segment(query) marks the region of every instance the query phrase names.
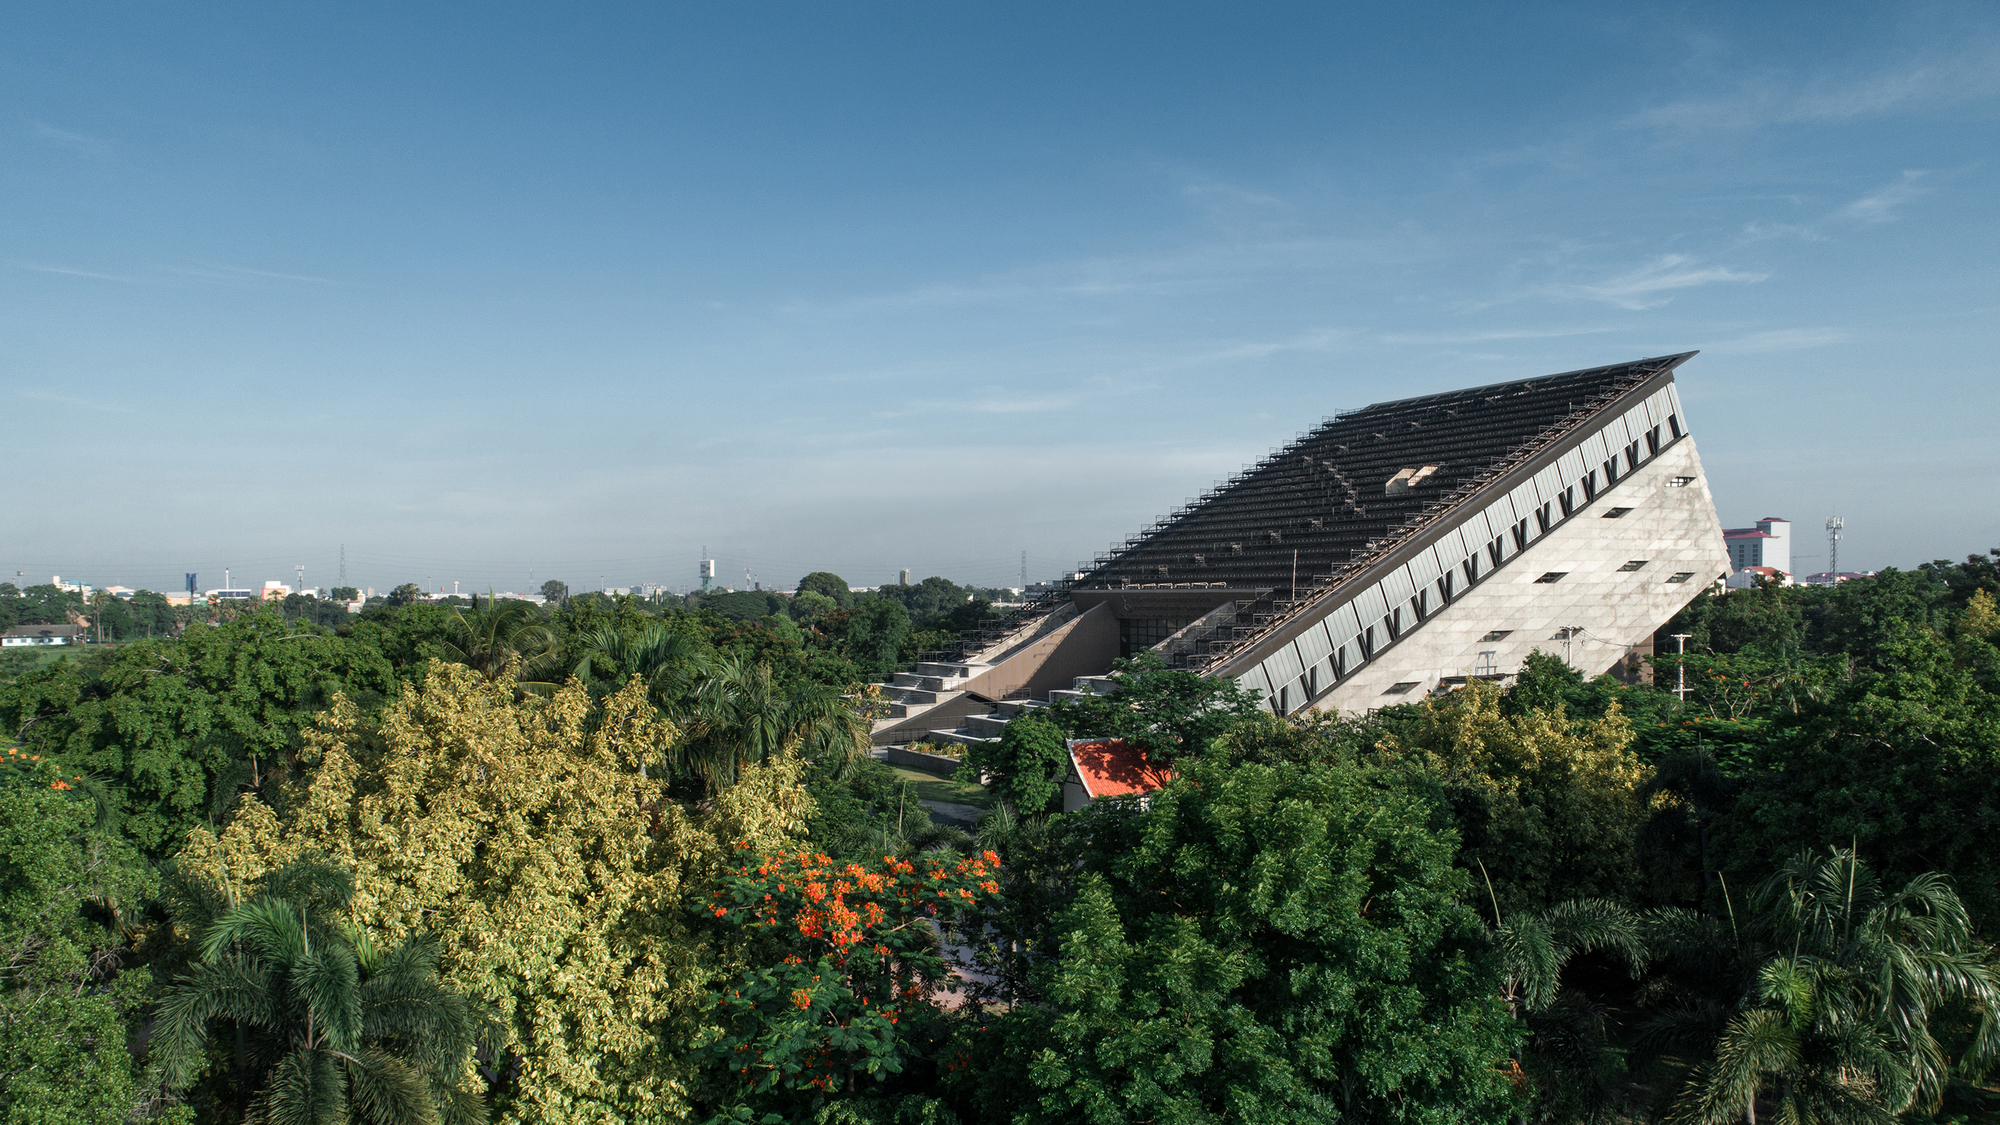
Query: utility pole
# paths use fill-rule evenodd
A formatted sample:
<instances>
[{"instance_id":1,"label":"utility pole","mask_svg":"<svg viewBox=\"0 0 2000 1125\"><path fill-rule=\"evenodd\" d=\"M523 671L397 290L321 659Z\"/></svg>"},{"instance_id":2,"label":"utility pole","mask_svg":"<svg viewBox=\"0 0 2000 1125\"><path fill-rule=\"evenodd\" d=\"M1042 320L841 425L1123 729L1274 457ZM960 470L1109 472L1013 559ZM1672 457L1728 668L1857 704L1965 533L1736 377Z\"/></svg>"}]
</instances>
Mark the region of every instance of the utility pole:
<instances>
[{"instance_id":1,"label":"utility pole","mask_svg":"<svg viewBox=\"0 0 2000 1125\"><path fill-rule=\"evenodd\" d=\"M339 583L344 587L347 583L347 574L345 564L345 552L344 543L340 545L339 566Z\"/></svg>"},{"instance_id":2,"label":"utility pole","mask_svg":"<svg viewBox=\"0 0 2000 1125\"><path fill-rule=\"evenodd\" d=\"M1688 634L1673 634L1672 636L1679 642L1678 655L1681 659L1677 660L1677 685L1675 693L1680 701L1684 704L1686 691L1684 659L1685 653L1685 641L1692 635Z\"/></svg>"},{"instance_id":3,"label":"utility pole","mask_svg":"<svg viewBox=\"0 0 2000 1125\"><path fill-rule=\"evenodd\" d=\"M1027 553L1024 549L1021 553L1020 566L1020 583L1024 592L1028 584L1027 573Z\"/></svg>"}]
</instances>

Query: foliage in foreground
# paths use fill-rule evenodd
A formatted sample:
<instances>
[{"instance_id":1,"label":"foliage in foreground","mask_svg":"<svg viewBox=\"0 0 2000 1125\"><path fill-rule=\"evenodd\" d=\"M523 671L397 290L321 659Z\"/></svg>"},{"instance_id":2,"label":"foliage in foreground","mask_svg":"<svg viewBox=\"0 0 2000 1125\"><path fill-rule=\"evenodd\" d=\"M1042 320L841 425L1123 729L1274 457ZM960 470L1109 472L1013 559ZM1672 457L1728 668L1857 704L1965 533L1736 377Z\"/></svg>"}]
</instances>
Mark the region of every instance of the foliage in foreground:
<instances>
[{"instance_id":1,"label":"foliage in foreground","mask_svg":"<svg viewBox=\"0 0 2000 1125\"><path fill-rule=\"evenodd\" d=\"M1436 801L1423 792L1375 785L1354 772L1309 765L1262 766L1184 759L1183 777L1153 795L1150 809L1132 801L1102 802L1061 822L1009 886L1040 879L1047 893L1009 904L986 955L1012 1007L965 1034L967 1056L981 1063L964 1081L1020 1121L1453 1121L1504 1116L1517 1099L1507 1062L1516 1032L1500 999L1501 965L1465 897L1466 876L1452 866L1453 839Z\"/></svg>"},{"instance_id":2,"label":"foliage in foreground","mask_svg":"<svg viewBox=\"0 0 2000 1125\"><path fill-rule=\"evenodd\" d=\"M427 935L413 935L386 949L355 933L338 914L352 895L351 880L339 869L304 866L275 874L275 881L308 893L291 899L266 894L226 909L202 933L200 961L164 991L151 1050L168 1090L183 1091L207 1074L211 1081L198 1105L211 1115L328 1125L357 1121L373 1125L471 1125L486 1121L486 1105L472 1087L471 1056L481 1021L466 998L438 979L436 948Z\"/></svg>"},{"instance_id":3,"label":"foliage in foreground","mask_svg":"<svg viewBox=\"0 0 2000 1125\"><path fill-rule=\"evenodd\" d=\"M356 889L345 916L372 939L392 943L426 930L437 933L445 979L494 1010L500 1022L496 1054L481 1062L498 1120L505 1122L674 1121L686 1115L690 1065L681 1047L711 1022L703 997L712 975L729 967L692 928L687 906L742 840L777 851L800 825L806 808L795 759L750 768L705 811L691 811L668 799L658 769L680 736L649 704L639 681L596 707L576 682L547 699L520 698L506 675L494 681L463 667L441 665L370 728L341 700L308 739L315 767L311 782L283 816L250 800L220 836L197 830L182 857L182 868L218 886L253 887L285 865L316 857L352 867Z\"/></svg>"}]
</instances>

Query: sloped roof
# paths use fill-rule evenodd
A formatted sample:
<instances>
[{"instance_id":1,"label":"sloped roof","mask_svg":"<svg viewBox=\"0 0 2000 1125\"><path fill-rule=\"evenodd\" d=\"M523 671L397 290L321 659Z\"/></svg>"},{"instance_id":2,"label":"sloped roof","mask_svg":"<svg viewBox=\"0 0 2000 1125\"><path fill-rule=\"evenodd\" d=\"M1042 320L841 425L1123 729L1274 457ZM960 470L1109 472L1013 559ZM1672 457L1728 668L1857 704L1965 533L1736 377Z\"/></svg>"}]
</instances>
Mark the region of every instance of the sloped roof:
<instances>
[{"instance_id":1,"label":"sloped roof","mask_svg":"<svg viewBox=\"0 0 2000 1125\"><path fill-rule=\"evenodd\" d=\"M1724 534L1725 539L1741 539L1776 538L1765 532L1754 528L1748 529L1725 529Z\"/></svg>"},{"instance_id":2,"label":"sloped roof","mask_svg":"<svg viewBox=\"0 0 2000 1125\"><path fill-rule=\"evenodd\" d=\"M1378 404L1337 416L1114 550L1074 584L1080 589L1202 582L1236 588L1289 588L1295 571L1304 587L1356 560L1400 529L1425 522L1531 447L1678 366L1693 352ZM1399 472L1430 465L1438 468L1416 487L1390 492L1385 487Z\"/></svg>"},{"instance_id":3,"label":"sloped roof","mask_svg":"<svg viewBox=\"0 0 2000 1125\"><path fill-rule=\"evenodd\" d=\"M84 634L83 627L72 624L55 625L43 624L16 625L6 630L2 635L10 637L52 637L57 636L78 637Z\"/></svg>"},{"instance_id":4,"label":"sloped roof","mask_svg":"<svg viewBox=\"0 0 2000 1125\"><path fill-rule=\"evenodd\" d=\"M1068 746L1073 767L1091 799L1112 796L1149 793L1162 787L1173 777L1171 771L1148 762L1138 748L1116 739L1070 740Z\"/></svg>"}]
</instances>

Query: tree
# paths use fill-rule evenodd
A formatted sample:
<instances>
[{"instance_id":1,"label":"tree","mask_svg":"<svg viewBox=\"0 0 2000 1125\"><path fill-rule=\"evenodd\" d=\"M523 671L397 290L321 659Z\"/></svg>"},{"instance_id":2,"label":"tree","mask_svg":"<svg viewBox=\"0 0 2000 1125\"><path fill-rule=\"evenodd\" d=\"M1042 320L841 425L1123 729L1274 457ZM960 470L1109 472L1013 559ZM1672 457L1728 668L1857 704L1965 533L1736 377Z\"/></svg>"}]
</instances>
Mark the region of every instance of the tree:
<instances>
[{"instance_id":1,"label":"tree","mask_svg":"<svg viewBox=\"0 0 2000 1125\"><path fill-rule=\"evenodd\" d=\"M360 599L360 590L352 586L335 586L328 591L328 595L331 600L343 602L352 602Z\"/></svg>"},{"instance_id":2,"label":"tree","mask_svg":"<svg viewBox=\"0 0 2000 1125\"><path fill-rule=\"evenodd\" d=\"M486 1106L466 1082L480 1022L468 999L438 978L436 945L423 935L411 935L387 949L348 928L338 914L353 896L350 875L322 867L307 874L316 892L311 899L293 900L265 893L230 908L204 930L199 963L167 989L160 1003L151 1051L168 1089L185 1090L210 1069L233 1073L237 1117L340 1125L354 1119L374 1125L484 1122ZM270 881L299 884L301 871L275 872Z\"/></svg>"},{"instance_id":3,"label":"tree","mask_svg":"<svg viewBox=\"0 0 2000 1125\"><path fill-rule=\"evenodd\" d=\"M1604 720L1573 721L1559 703L1552 712L1533 707L1513 717L1504 713L1496 687L1476 679L1441 700L1424 702L1416 729L1383 739L1382 753L1428 772L1443 786L1462 835L1461 866L1483 864L1496 887L1500 907L1507 911L1542 909L1568 898L1625 896L1636 881L1632 844L1647 812L1637 795L1649 772L1629 749L1631 731L1615 704Z\"/></svg>"},{"instance_id":4,"label":"tree","mask_svg":"<svg viewBox=\"0 0 2000 1125\"><path fill-rule=\"evenodd\" d=\"M396 607L412 605L422 601L425 596L424 591L414 583L404 583L393 588L387 596L386 604L391 607Z\"/></svg>"},{"instance_id":5,"label":"tree","mask_svg":"<svg viewBox=\"0 0 2000 1125\"><path fill-rule=\"evenodd\" d=\"M607 625L581 636L575 642L576 661L569 673L599 692L615 692L635 677L642 681L654 706L668 708L682 705L710 664L713 651L701 638L685 630L656 622L636 631Z\"/></svg>"},{"instance_id":6,"label":"tree","mask_svg":"<svg viewBox=\"0 0 2000 1125\"><path fill-rule=\"evenodd\" d=\"M247 799L220 835L196 830L177 861L183 870L215 884L249 885L300 859L319 856L352 869L356 887L345 917L374 940L390 945L420 931L436 934L443 978L498 1014L495 1052L480 1061L497 1119L505 1123L666 1122L684 1119L693 1063L682 1048L710 1024L706 982L740 967L692 931L687 907L744 840L762 852L781 852L802 824L806 805L792 758L744 770L735 786L692 813L666 797L665 782L640 770L673 754L679 731L647 703L643 685L631 684L599 704L574 680L550 697L519 697L507 676L491 681L459 665L436 664L422 682L387 706L377 723L365 723L357 706L340 698L307 737L312 777L282 812Z\"/></svg>"},{"instance_id":7,"label":"tree","mask_svg":"<svg viewBox=\"0 0 2000 1125\"><path fill-rule=\"evenodd\" d=\"M764 856L751 853L695 911L758 950L750 967L709 996L722 1021L702 1046L721 1115L741 1120L754 1114L780 1114L763 1120L805 1120L839 1097L854 1102L901 1091L889 1080L926 1061L951 976L939 946L939 933L963 915L974 916L998 893L996 854L970 858L924 856L913 862L886 855L872 862L837 863L824 855L800 851Z\"/></svg>"},{"instance_id":8,"label":"tree","mask_svg":"<svg viewBox=\"0 0 2000 1125\"><path fill-rule=\"evenodd\" d=\"M1805 845L1851 844L1884 878L1898 882L1932 870L1951 877L1982 929L2000 922L2000 858L1985 842L2000 826L2000 695L1983 683L1979 667L2000 661L1988 640L1962 636L1955 642L1931 628L1891 618L1884 621L1867 657L1828 694L1754 746L1732 815L1717 825L1729 868L1748 873L1765 871L1766 857Z\"/></svg>"},{"instance_id":9,"label":"tree","mask_svg":"<svg viewBox=\"0 0 2000 1125\"><path fill-rule=\"evenodd\" d=\"M140 1004L150 977L144 969L120 974L121 925L153 890L153 878L129 846L92 828L97 812L71 779L44 764L17 764L23 755L12 751L0 773L0 1120L38 1125L120 1125L134 1109L135 1087L125 1030L128 1011Z\"/></svg>"},{"instance_id":10,"label":"tree","mask_svg":"<svg viewBox=\"0 0 2000 1125\"><path fill-rule=\"evenodd\" d=\"M1416 788L1384 786L1356 771L1302 765L1264 766L1183 758L1183 776L1142 802L1107 800L1051 822L1052 854L1025 877L1067 886L1019 891L1021 871L1001 888L1008 901L1021 893L1055 907L1046 921L1007 908L997 915L985 959L1007 988L1006 1004L965 1029L961 1051L983 1064L962 1079L964 1097L1012 1114L1015 1121L1494 1121L1517 1101L1503 1067L1517 1034L1500 998L1503 966L1465 897L1467 877L1451 865L1453 837L1433 797Z\"/></svg>"},{"instance_id":11,"label":"tree","mask_svg":"<svg viewBox=\"0 0 2000 1125\"><path fill-rule=\"evenodd\" d=\"M828 762L838 767L867 755L869 726L853 712L836 690L820 685L782 686L767 665L732 656L720 659L709 669L680 716L692 736L683 743L674 767L677 777L697 777L712 791L732 785L746 765L767 763L791 752L810 762Z\"/></svg>"},{"instance_id":12,"label":"tree","mask_svg":"<svg viewBox=\"0 0 2000 1125\"><path fill-rule=\"evenodd\" d=\"M539 613L531 603L513 600L497 604L490 595L483 608L476 600L470 611L455 610L450 620L450 639L443 644L447 658L471 668L490 679L496 678L512 666L533 664L553 650L557 642L552 632L540 623Z\"/></svg>"},{"instance_id":13,"label":"tree","mask_svg":"<svg viewBox=\"0 0 2000 1125\"><path fill-rule=\"evenodd\" d=\"M70 771L100 777L111 789L122 829L150 858L164 858L177 849L189 830L223 816L237 796L247 792L275 793L294 776L302 729L339 694L372 706L394 687L394 673L378 651L362 641L286 622L271 607L220 626L191 625L179 640L132 643L89 663L63 663L24 675L0 687L0 722L31 748Z\"/></svg>"},{"instance_id":14,"label":"tree","mask_svg":"<svg viewBox=\"0 0 2000 1125\"><path fill-rule=\"evenodd\" d=\"M553 603L561 602L568 597L568 588L566 584L558 580L550 579L543 584L540 591L546 602Z\"/></svg>"},{"instance_id":15,"label":"tree","mask_svg":"<svg viewBox=\"0 0 2000 1125\"><path fill-rule=\"evenodd\" d=\"M794 594L814 593L832 600L837 607L846 608L852 603L853 595L846 580L829 572L812 572L801 579Z\"/></svg>"},{"instance_id":16,"label":"tree","mask_svg":"<svg viewBox=\"0 0 2000 1125\"><path fill-rule=\"evenodd\" d=\"M1069 766L1067 743L1060 728L1035 714L1026 714L1009 721L998 740L975 744L967 753L967 765L974 776L985 775L991 788L1001 795L1020 816L1038 816L1059 810L1063 782Z\"/></svg>"},{"instance_id":17,"label":"tree","mask_svg":"<svg viewBox=\"0 0 2000 1125\"><path fill-rule=\"evenodd\" d=\"M736 591L711 595L702 600L702 608L739 621L757 621L771 614L782 612L786 609L786 601L783 596L774 592L758 591Z\"/></svg>"},{"instance_id":18,"label":"tree","mask_svg":"<svg viewBox=\"0 0 2000 1125\"><path fill-rule=\"evenodd\" d=\"M1690 1070L1669 1114L1669 1121L1718 1125L1739 1119L1754 1122L1760 1097L1774 1099L1780 1119L1808 1123L1887 1122L1912 1109L1936 1110L1952 1070L1947 1049L1938 1039L1940 1017L1960 1004L1979 1021L1957 1069L1975 1074L1991 1062L2000 1043L2000 974L1975 936L1970 917L1943 877L1919 875L1894 892L1886 891L1850 848L1800 852L1758 888L1744 922L1747 932L1732 940L1737 957L1755 967L1703 1061ZM1680 1046L1712 1023L1698 1009L1681 1009L1654 1024L1655 1039ZM1671 935L1720 933L1692 912L1665 912L1657 924Z\"/></svg>"},{"instance_id":19,"label":"tree","mask_svg":"<svg viewBox=\"0 0 2000 1125\"><path fill-rule=\"evenodd\" d=\"M1140 748L1150 760L1169 764L1181 756L1204 753L1210 742L1235 725L1265 712L1254 693L1227 679L1205 677L1193 671L1168 668L1156 653L1146 652L1132 658L1117 660L1109 677L1116 687L1110 694L1063 700L1047 709L1046 717L1073 737L1114 737Z\"/></svg>"}]
</instances>

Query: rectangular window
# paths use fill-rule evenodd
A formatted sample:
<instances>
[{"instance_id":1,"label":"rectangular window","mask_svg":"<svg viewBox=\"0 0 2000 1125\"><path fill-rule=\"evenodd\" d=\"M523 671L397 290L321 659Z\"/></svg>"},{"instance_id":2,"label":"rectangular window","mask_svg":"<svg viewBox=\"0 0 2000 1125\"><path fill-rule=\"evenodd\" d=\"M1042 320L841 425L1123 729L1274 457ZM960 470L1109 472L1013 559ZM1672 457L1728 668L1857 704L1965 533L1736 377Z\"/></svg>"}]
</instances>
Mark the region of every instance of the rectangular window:
<instances>
[{"instance_id":1,"label":"rectangular window","mask_svg":"<svg viewBox=\"0 0 2000 1125\"><path fill-rule=\"evenodd\" d=\"M1631 507L1614 507L1604 512L1602 518L1620 518L1633 510Z\"/></svg>"},{"instance_id":2,"label":"rectangular window","mask_svg":"<svg viewBox=\"0 0 2000 1125\"><path fill-rule=\"evenodd\" d=\"M1552 584L1560 581L1565 577L1568 572L1546 572L1534 581L1539 584Z\"/></svg>"},{"instance_id":3,"label":"rectangular window","mask_svg":"<svg viewBox=\"0 0 2000 1125\"><path fill-rule=\"evenodd\" d=\"M1633 572L1641 569L1646 565L1648 560L1630 560L1622 565L1617 569L1621 572Z\"/></svg>"},{"instance_id":4,"label":"rectangular window","mask_svg":"<svg viewBox=\"0 0 2000 1125\"><path fill-rule=\"evenodd\" d=\"M1690 580L1694 576L1693 572L1679 572L1666 579L1666 583L1673 584L1684 583Z\"/></svg>"},{"instance_id":5,"label":"rectangular window","mask_svg":"<svg viewBox=\"0 0 2000 1125\"><path fill-rule=\"evenodd\" d=\"M1672 488L1683 488L1687 487L1695 482L1697 478L1693 476L1677 476L1670 479L1667 483L1667 487Z\"/></svg>"},{"instance_id":6,"label":"rectangular window","mask_svg":"<svg viewBox=\"0 0 2000 1125\"><path fill-rule=\"evenodd\" d=\"M1489 632L1480 638L1480 642L1494 642L1502 640L1511 634L1512 630L1494 630Z\"/></svg>"},{"instance_id":7,"label":"rectangular window","mask_svg":"<svg viewBox=\"0 0 2000 1125\"><path fill-rule=\"evenodd\" d=\"M1644 435L1649 455L1657 455L1661 446L1660 435L1660 427L1654 426Z\"/></svg>"},{"instance_id":8,"label":"rectangular window","mask_svg":"<svg viewBox=\"0 0 2000 1125\"><path fill-rule=\"evenodd\" d=\"M1684 436L1677 414L1669 414L1667 421L1668 425L1673 437L1677 439Z\"/></svg>"},{"instance_id":9,"label":"rectangular window","mask_svg":"<svg viewBox=\"0 0 2000 1125\"><path fill-rule=\"evenodd\" d=\"M1388 695L1399 695L1406 694L1419 686L1419 681L1393 683L1383 694Z\"/></svg>"}]
</instances>

